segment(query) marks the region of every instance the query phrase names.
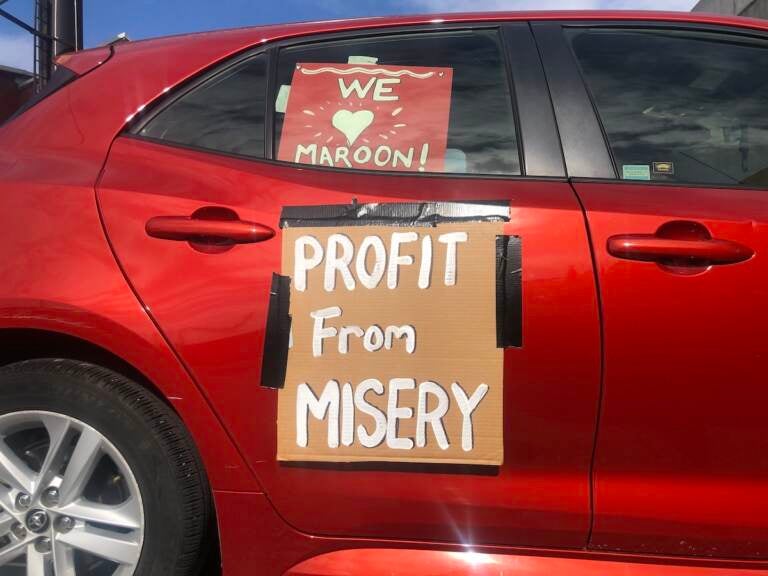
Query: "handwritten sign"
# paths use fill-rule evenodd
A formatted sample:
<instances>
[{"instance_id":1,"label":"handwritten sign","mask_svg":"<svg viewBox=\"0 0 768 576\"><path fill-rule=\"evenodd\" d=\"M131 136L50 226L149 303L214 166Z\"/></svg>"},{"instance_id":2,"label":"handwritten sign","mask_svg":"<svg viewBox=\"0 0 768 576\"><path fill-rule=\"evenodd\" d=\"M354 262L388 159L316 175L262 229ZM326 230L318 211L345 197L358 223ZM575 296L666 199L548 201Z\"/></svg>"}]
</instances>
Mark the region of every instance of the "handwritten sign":
<instances>
[{"instance_id":1,"label":"handwritten sign","mask_svg":"<svg viewBox=\"0 0 768 576\"><path fill-rule=\"evenodd\" d=\"M442 172L444 168L452 82L452 68L444 68L385 66L373 64L320 64L298 63L294 73L277 158L285 161L334 167L379 170Z\"/></svg>"},{"instance_id":2,"label":"handwritten sign","mask_svg":"<svg viewBox=\"0 0 768 576\"><path fill-rule=\"evenodd\" d=\"M502 414L503 359L496 341L495 237L503 233L501 222L449 222L431 226L386 225L314 226L287 227L283 231L283 274L291 277L290 302L292 333L284 386L278 394L278 459L297 461L405 461L499 465L503 459Z\"/></svg>"}]
</instances>

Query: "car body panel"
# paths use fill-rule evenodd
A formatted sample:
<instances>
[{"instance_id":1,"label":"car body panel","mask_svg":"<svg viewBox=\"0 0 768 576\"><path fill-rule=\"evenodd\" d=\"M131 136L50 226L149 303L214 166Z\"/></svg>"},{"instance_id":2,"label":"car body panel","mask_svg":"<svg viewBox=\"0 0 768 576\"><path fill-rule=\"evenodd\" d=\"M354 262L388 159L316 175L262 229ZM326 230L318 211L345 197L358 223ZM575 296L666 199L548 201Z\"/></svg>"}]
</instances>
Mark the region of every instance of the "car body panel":
<instances>
[{"instance_id":1,"label":"car body panel","mask_svg":"<svg viewBox=\"0 0 768 576\"><path fill-rule=\"evenodd\" d=\"M222 560L225 576L251 576L257 569L260 574L302 576L355 576L359 574L397 576L451 576L480 574L484 576L547 576L552 575L609 576L757 576L764 573L765 563L732 560L728 562L657 555L637 555L577 550L567 551L538 548L476 546L472 547L425 541L349 538L335 538L312 536L290 529L276 513L265 495L230 492L214 492L222 531ZM242 530L243 521L253 524L252 530ZM255 546L253 541L270 543L265 546Z\"/></svg>"},{"instance_id":2,"label":"car body panel","mask_svg":"<svg viewBox=\"0 0 768 576\"><path fill-rule=\"evenodd\" d=\"M200 383L204 383L215 407L232 430L277 509L291 525L310 533L568 547L584 546L589 524L588 473L599 390L599 337L596 292L581 211L567 182L429 177L427 188L422 178L398 175L396 188L383 176L295 168L192 151L124 137L115 141L98 191L106 228L121 263L143 301ZM511 220L506 233L523 236L523 285L524 347L505 349L505 464L496 472L469 467L387 466L290 466L276 462L276 391L260 387L260 361L272 274L280 270L281 236L279 221L282 206L313 204L349 204L354 197L358 202L506 200L511 204ZM205 206L227 207L243 219L275 229L276 237L258 244L235 246L225 253L205 254L185 243L150 238L143 230L148 219L159 215L188 215ZM563 314L552 313L555 298L565 306ZM555 351L562 361L554 364L546 360Z\"/></svg>"},{"instance_id":3,"label":"car body panel","mask_svg":"<svg viewBox=\"0 0 768 576\"><path fill-rule=\"evenodd\" d=\"M407 550L366 548L360 548L327 553L302 562L286 572L287 576L317 576L365 574L369 576L394 576L456 575L503 576L511 574L518 576L549 576L553 574L567 574L571 576L602 576L608 574L621 574L625 576L655 576L661 573L658 564L587 559L505 554L480 553L473 550L463 551ZM680 566L668 566L663 568L665 576L757 576L763 573L757 570L724 570L720 568Z\"/></svg>"},{"instance_id":4,"label":"car body panel","mask_svg":"<svg viewBox=\"0 0 768 576\"><path fill-rule=\"evenodd\" d=\"M113 51L110 46L103 46L80 51L65 53L59 56L56 60L57 66L63 66L80 76L86 74L106 62L112 55Z\"/></svg>"},{"instance_id":5,"label":"car body panel","mask_svg":"<svg viewBox=\"0 0 768 576\"><path fill-rule=\"evenodd\" d=\"M768 440L764 407L767 403L765 326L768 322L768 262L768 204L764 190L702 188L669 185L586 183L574 184L586 210L594 244L603 305L605 356L604 392L595 463L595 523L590 546L594 548L679 555L763 557L768 549ZM737 242L756 252L751 259L737 264L712 266L692 275L666 269L655 263L619 259L606 253L607 238L617 234L654 234L659 227L671 221L692 221L704 225L713 237Z\"/></svg>"},{"instance_id":6,"label":"car body panel","mask_svg":"<svg viewBox=\"0 0 768 576\"><path fill-rule=\"evenodd\" d=\"M574 187L585 209L595 257L603 317L603 394L594 465L592 548L639 553L764 559L768 553L764 505L768 495L765 423L758 408L765 403L765 338L760 327L766 322L766 268L763 262L767 241L765 189L619 180L595 107L581 76L580 68L562 31L570 25L569 21L532 24L541 50L566 159L578 158L577 166L568 161L568 174L602 173L605 179L573 178ZM751 258L736 264L677 268L610 255L608 240L633 235L655 235L663 226L664 234L677 239L704 235L739 245ZM656 23L644 21L636 27L653 28ZM662 23L655 30L670 30L670 23ZM686 24L686 32L697 28L696 24Z\"/></svg>"},{"instance_id":7,"label":"car body panel","mask_svg":"<svg viewBox=\"0 0 768 576\"><path fill-rule=\"evenodd\" d=\"M132 365L158 388L186 422L204 456L213 485L233 489L260 489L202 396L135 296L117 264L104 234L96 204L93 183L81 183L80 165L54 150L39 148L34 153L4 154L0 160L2 204L0 222L3 236L0 251L0 329L32 329L73 336L105 349Z\"/></svg>"}]
</instances>

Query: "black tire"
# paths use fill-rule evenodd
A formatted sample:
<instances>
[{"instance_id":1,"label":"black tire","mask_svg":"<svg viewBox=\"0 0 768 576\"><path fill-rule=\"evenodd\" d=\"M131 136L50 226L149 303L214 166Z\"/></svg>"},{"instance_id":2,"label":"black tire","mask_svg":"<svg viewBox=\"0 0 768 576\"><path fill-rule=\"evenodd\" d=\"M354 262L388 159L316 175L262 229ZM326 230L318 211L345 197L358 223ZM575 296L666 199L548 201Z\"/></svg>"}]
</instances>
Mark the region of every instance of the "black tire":
<instances>
[{"instance_id":1,"label":"black tire","mask_svg":"<svg viewBox=\"0 0 768 576\"><path fill-rule=\"evenodd\" d=\"M83 362L61 359L40 359L20 362L0 368L0 415L27 410L40 410L60 413L77 419L91 426L107 438L124 457L139 486L144 508L144 544L134 576L189 576L198 573L210 548L208 541L213 519L210 491L201 461L189 435L177 415L165 404L144 387L113 371Z\"/></svg>"}]
</instances>

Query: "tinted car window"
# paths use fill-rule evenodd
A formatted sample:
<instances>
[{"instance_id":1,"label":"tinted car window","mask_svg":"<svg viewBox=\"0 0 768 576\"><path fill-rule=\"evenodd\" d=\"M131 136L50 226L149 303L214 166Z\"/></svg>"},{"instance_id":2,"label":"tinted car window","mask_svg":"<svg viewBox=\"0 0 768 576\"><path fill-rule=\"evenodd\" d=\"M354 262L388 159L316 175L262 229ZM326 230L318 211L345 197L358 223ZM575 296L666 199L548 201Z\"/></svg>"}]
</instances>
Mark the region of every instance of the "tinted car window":
<instances>
[{"instance_id":1,"label":"tinted car window","mask_svg":"<svg viewBox=\"0 0 768 576\"><path fill-rule=\"evenodd\" d=\"M574 51L579 61L609 141L620 179L653 180L722 185L768 186L768 51L764 45L719 34L685 32L681 31L581 30L571 29L569 33Z\"/></svg>"},{"instance_id":2,"label":"tinted car window","mask_svg":"<svg viewBox=\"0 0 768 576\"><path fill-rule=\"evenodd\" d=\"M185 94L165 108L138 132L143 136L196 147L263 158L266 78L266 58L261 55L226 70Z\"/></svg>"},{"instance_id":3,"label":"tinted car window","mask_svg":"<svg viewBox=\"0 0 768 576\"><path fill-rule=\"evenodd\" d=\"M500 174L520 174L520 168L512 101L500 44L495 31L480 30L467 32L414 34L322 43L285 49L280 52L275 110L275 157L282 160L345 168L411 171Z\"/></svg>"}]
</instances>

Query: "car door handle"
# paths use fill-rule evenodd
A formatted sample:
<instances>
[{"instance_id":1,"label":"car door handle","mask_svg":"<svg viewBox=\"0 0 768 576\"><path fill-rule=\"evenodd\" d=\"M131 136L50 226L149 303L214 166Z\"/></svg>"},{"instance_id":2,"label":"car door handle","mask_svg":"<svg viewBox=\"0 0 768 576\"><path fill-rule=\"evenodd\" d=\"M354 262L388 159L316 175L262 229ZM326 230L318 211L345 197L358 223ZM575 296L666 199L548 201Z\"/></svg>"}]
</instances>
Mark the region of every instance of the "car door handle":
<instances>
[{"instance_id":1,"label":"car door handle","mask_svg":"<svg viewBox=\"0 0 768 576\"><path fill-rule=\"evenodd\" d=\"M733 264L747 260L753 256L754 251L750 248L733 241L712 238L684 239L666 238L651 234L628 234L609 237L607 249L609 253L618 258L634 260L663 262L676 261L689 261L693 265Z\"/></svg>"},{"instance_id":2,"label":"car door handle","mask_svg":"<svg viewBox=\"0 0 768 576\"><path fill-rule=\"evenodd\" d=\"M267 240L275 236L275 231L270 227L257 223L235 219L206 219L183 216L156 216L147 221L145 228L147 234L151 237L170 240L194 242L223 242L229 244L253 243Z\"/></svg>"}]
</instances>

